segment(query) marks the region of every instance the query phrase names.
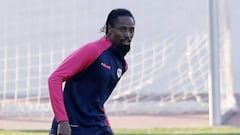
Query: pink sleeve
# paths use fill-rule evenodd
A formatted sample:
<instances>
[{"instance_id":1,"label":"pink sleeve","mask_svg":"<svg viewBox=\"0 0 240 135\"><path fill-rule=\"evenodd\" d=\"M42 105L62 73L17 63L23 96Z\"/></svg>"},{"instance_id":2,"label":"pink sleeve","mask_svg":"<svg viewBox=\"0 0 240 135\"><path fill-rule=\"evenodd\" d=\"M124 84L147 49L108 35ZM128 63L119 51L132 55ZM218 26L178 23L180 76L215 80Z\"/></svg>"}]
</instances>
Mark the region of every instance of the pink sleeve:
<instances>
[{"instance_id":1,"label":"pink sleeve","mask_svg":"<svg viewBox=\"0 0 240 135\"><path fill-rule=\"evenodd\" d=\"M62 88L62 82L63 82L69 79L77 73L82 71L95 61L95 59L99 56L101 52L96 46L91 45L87 45L80 48L74 52L64 60L58 68L52 73L48 79L48 83L50 96L50 99L55 116L56 119L59 123L59 121L68 120L68 119L64 104Z\"/></svg>"}]
</instances>

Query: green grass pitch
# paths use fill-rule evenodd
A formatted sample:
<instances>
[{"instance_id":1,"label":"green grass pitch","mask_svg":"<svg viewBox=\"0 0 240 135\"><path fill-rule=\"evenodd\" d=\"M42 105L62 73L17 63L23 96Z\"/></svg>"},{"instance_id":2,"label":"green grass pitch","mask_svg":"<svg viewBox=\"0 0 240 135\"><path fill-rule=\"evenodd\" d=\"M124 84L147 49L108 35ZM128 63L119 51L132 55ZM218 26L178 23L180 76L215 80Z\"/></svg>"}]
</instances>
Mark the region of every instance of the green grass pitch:
<instances>
[{"instance_id":1,"label":"green grass pitch","mask_svg":"<svg viewBox=\"0 0 240 135\"><path fill-rule=\"evenodd\" d=\"M122 129L114 129L115 134L118 135L240 135L240 128L227 128L223 127L225 128L186 128L182 129L178 128L163 128L145 129ZM47 135L48 133L48 131L44 130L20 131L10 130L0 130L0 135Z\"/></svg>"}]
</instances>

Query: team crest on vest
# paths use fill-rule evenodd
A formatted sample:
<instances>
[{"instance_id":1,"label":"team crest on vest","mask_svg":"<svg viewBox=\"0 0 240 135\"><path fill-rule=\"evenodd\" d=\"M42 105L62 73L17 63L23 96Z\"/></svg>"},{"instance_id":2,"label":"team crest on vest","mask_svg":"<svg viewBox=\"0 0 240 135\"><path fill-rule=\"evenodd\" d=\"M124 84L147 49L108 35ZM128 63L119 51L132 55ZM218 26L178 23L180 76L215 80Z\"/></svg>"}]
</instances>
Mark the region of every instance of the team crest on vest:
<instances>
[{"instance_id":1,"label":"team crest on vest","mask_svg":"<svg viewBox=\"0 0 240 135\"><path fill-rule=\"evenodd\" d=\"M117 70L117 77L120 78L122 74L122 70L123 69L119 68Z\"/></svg>"}]
</instances>

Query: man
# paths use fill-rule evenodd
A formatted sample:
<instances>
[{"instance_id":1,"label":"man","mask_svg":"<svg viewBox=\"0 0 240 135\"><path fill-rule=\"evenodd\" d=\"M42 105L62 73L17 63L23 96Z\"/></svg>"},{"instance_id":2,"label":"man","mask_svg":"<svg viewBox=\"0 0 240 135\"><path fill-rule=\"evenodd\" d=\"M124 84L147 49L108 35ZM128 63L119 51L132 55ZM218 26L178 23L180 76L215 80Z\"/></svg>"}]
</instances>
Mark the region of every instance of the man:
<instances>
[{"instance_id":1,"label":"man","mask_svg":"<svg viewBox=\"0 0 240 135\"><path fill-rule=\"evenodd\" d=\"M51 102L55 116L50 133L52 135L113 135L113 134L106 116L104 109L104 103L108 98L123 74L127 69L127 65L124 57L130 49L130 44L134 34L135 21L131 12L125 9L114 9L108 15L103 31L105 31L105 36L96 41L87 44L77 50L65 59L62 63L50 76L48 80L50 97ZM62 91L62 83L66 81L63 93Z\"/></svg>"}]
</instances>

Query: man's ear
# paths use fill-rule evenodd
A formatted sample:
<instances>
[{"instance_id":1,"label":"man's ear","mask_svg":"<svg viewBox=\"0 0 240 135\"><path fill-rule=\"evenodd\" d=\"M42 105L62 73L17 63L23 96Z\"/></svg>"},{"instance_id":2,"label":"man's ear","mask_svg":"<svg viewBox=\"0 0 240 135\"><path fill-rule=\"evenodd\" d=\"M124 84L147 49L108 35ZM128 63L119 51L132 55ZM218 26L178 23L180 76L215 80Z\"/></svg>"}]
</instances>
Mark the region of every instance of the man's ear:
<instances>
[{"instance_id":1,"label":"man's ear","mask_svg":"<svg viewBox=\"0 0 240 135\"><path fill-rule=\"evenodd\" d=\"M111 35L113 31L113 27L110 25L108 25L108 34Z\"/></svg>"}]
</instances>

